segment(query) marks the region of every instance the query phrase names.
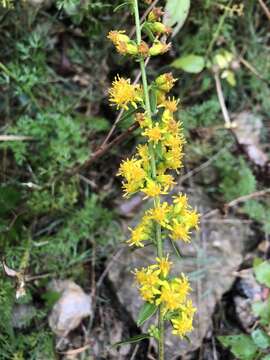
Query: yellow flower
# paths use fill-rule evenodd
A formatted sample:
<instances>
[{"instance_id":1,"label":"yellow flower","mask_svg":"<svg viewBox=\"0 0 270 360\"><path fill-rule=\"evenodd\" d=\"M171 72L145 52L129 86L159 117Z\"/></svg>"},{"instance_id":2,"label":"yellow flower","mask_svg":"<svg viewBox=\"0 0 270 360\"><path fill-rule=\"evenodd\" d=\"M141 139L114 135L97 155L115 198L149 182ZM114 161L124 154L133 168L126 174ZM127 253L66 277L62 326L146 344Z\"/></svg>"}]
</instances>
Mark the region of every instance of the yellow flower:
<instances>
[{"instance_id":1,"label":"yellow flower","mask_svg":"<svg viewBox=\"0 0 270 360\"><path fill-rule=\"evenodd\" d=\"M179 309L187 315L187 316L192 317L193 317L194 313L198 310L193 306L192 300L187 300L185 304L181 305L180 305Z\"/></svg>"},{"instance_id":2,"label":"yellow flower","mask_svg":"<svg viewBox=\"0 0 270 360\"><path fill-rule=\"evenodd\" d=\"M145 178L146 174L144 170L141 166L141 161L136 159L133 156L133 158L122 161L121 165L120 166L119 171L117 175L121 175L123 177L128 181L132 181L133 180L137 182L141 181Z\"/></svg>"},{"instance_id":3,"label":"yellow flower","mask_svg":"<svg viewBox=\"0 0 270 360\"><path fill-rule=\"evenodd\" d=\"M165 227L167 226L168 220L168 216L167 216L170 211L171 207L167 202L163 202L163 203L158 205L154 208L147 211L149 218L157 222L161 225Z\"/></svg>"},{"instance_id":4,"label":"yellow flower","mask_svg":"<svg viewBox=\"0 0 270 360\"><path fill-rule=\"evenodd\" d=\"M177 278L170 281L164 280L160 282L161 286L159 296L156 301L157 305L163 304L165 312L169 310L174 310L178 309L180 305L184 303L191 289L188 281L184 274L181 274L181 278Z\"/></svg>"},{"instance_id":5,"label":"yellow flower","mask_svg":"<svg viewBox=\"0 0 270 360\"><path fill-rule=\"evenodd\" d=\"M199 221L199 214L195 211L189 211L185 216L184 220L186 224L189 228L195 228L197 230L199 229L199 225L198 227Z\"/></svg>"},{"instance_id":6,"label":"yellow flower","mask_svg":"<svg viewBox=\"0 0 270 360\"><path fill-rule=\"evenodd\" d=\"M136 182L132 181L130 182L124 182L122 186L124 193L124 195L123 196L127 198L131 195L138 191L141 187L142 184L140 182Z\"/></svg>"},{"instance_id":7,"label":"yellow flower","mask_svg":"<svg viewBox=\"0 0 270 360\"><path fill-rule=\"evenodd\" d=\"M166 278L168 275L172 264L173 263L168 260L169 255L165 256L167 257L156 258L156 260L158 263L159 268L162 276Z\"/></svg>"},{"instance_id":8,"label":"yellow flower","mask_svg":"<svg viewBox=\"0 0 270 360\"><path fill-rule=\"evenodd\" d=\"M171 113L172 113L176 112L178 107L179 99L175 99L174 96L172 99L170 98L164 100L158 107L163 107L168 111Z\"/></svg>"},{"instance_id":9,"label":"yellow flower","mask_svg":"<svg viewBox=\"0 0 270 360\"><path fill-rule=\"evenodd\" d=\"M148 179L146 185L141 191L145 193L146 194L146 198L149 197L154 197L158 196L162 194L166 194L166 191L162 190L161 185L151 179Z\"/></svg>"},{"instance_id":10,"label":"yellow flower","mask_svg":"<svg viewBox=\"0 0 270 360\"><path fill-rule=\"evenodd\" d=\"M131 246L144 247L143 241L145 241L149 239L151 230L151 220L147 214L145 215L144 215L140 223L133 229L129 228L131 232L131 236L129 240L126 242Z\"/></svg>"},{"instance_id":11,"label":"yellow flower","mask_svg":"<svg viewBox=\"0 0 270 360\"><path fill-rule=\"evenodd\" d=\"M149 164L150 158L150 156L148 146L147 144L143 145L141 145L141 144L137 146L138 155L139 155L142 161L143 166L146 170L147 169L150 167L150 162Z\"/></svg>"},{"instance_id":12,"label":"yellow flower","mask_svg":"<svg viewBox=\"0 0 270 360\"><path fill-rule=\"evenodd\" d=\"M188 316L186 313L180 313L178 317L172 319L171 322L172 320L173 329L172 334L180 336L180 338L183 338L185 335L193 330L193 317Z\"/></svg>"},{"instance_id":13,"label":"yellow flower","mask_svg":"<svg viewBox=\"0 0 270 360\"><path fill-rule=\"evenodd\" d=\"M157 178L158 182L166 189L171 190L176 183L174 180L173 176L168 174L160 174L162 175L158 175Z\"/></svg>"},{"instance_id":14,"label":"yellow flower","mask_svg":"<svg viewBox=\"0 0 270 360\"><path fill-rule=\"evenodd\" d=\"M162 140L163 136L163 135L166 131L166 130L161 128L157 122L154 127L150 127L143 132L142 135L148 137L149 141L151 141L156 144L157 143Z\"/></svg>"},{"instance_id":15,"label":"yellow flower","mask_svg":"<svg viewBox=\"0 0 270 360\"><path fill-rule=\"evenodd\" d=\"M117 109L122 108L126 110L128 110L128 105L130 104L136 108L137 104L136 103L142 100L140 96L139 95L139 85L133 85L130 83L130 79L126 79L118 76L118 78L117 76L112 84L112 86L109 90L109 101L113 104L111 105L116 105Z\"/></svg>"},{"instance_id":16,"label":"yellow flower","mask_svg":"<svg viewBox=\"0 0 270 360\"><path fill-rule=\"evenodd\" d=\"M188 206L188 200L186 195L182 195L180 192L178 195L173 197L173 203L175 204L174 208L174 212L178 214L179 214L186 210Z\"/></svg>"},{"instance_id":17,"label":"yellow flower","mask_svg":"<svg viewBox=\"0 0 270 360\"><path fill-rule=\"evenodd\" d=\"M130 246L144 247L143 241L145 240L145 232L143 227L141 226L139 226L134 229L128 229L131 230L131 237L127 242L129 245Z\"/></svg>"},{"instance_id":18,"label":"yellow flower","mask_svg":"<svg viewBox=\"0 0 270 360\"><path fill-rule=\"evenodd\" d=\"M190 236L187 228L183 223L179 223L176 219L173 219L173 223L170 227L170 229L171 231L169 236L174 240L181 240L185 242L190 242Z\"/></svg>"},{"instance_id":19,"label":"yellow flower","mask_svg":"<svg viewBox=\"0 0 270 360\"><path fill-rule=\"evenodd\" d=\"M135 279L137 283L139 286L140 293L142 298L146 301L153 303L156 296L159 292L158 288L159 286L160 279L159 278L160 270L156 269L156 265L151 265L153 266L148 266L147 268L143 268L140 270L135 269Z\"/></svg>"}]
</instances>

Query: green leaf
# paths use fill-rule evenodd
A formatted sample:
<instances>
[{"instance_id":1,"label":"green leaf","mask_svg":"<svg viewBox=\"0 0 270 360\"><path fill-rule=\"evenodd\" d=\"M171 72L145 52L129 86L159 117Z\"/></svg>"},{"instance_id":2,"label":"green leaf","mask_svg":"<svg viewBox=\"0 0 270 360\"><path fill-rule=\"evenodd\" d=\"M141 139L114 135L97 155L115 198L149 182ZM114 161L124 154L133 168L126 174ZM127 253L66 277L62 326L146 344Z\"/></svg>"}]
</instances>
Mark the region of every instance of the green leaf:
<instances>
[{"instance_id":1,"label":"green leaf","mask_svg":"<svg viewBox=\"0 0 270 360\"><path fill-rule=\"evenodd\" d=\"M177 69L181 69L189 73L193 73L197 74L203 70L205 66L205 62L203 57L193 54L189 54L181 57L177 59L171 63L171 66Z\"/></svg>"},{"instance_id":2,"label":"green leaf","mask_svg":"<svg viewBox=\"0 0 270 360\"><path fill-rule=\"evenodd\" d=\"M157 94L155 89L151 89L150 92L150 104L152 113L155 113L157 109Z\"/></svg>"},{"instance_id":3,"label":"green leaf","mask_svg":"<svg viewBox=\"0 0 270 360\"><path fill-rule=\"evenodd\" d=\"M145 302L141 309L140 310L138 317L137 324L139 326L141 326L145 321L149 319L154 315L157 310L157 306L154 304L150 304L152 303Z\"/></svg>"},{"instance_id":4,"label":"green leaf","mask_svg":"<svg viewBox=\"0 0 270 360\"><path fill-rule=\"evenodd\" d=\"M141 335L137 335L128 339L121 341L118 342L112 345L114 347L126 344L130 344L138 342L151 337L150 336L149 334L139 334Z\"/></svg>"},{"instance_id":5,"label":"green leaf","mask_svg":"<svg viewBox=\"0 0 270 360\"><path fill-rule=\"evenodd\" d=\"M224 347L229 348L231 351L238 359L243 360L253 360L255 355L256 355L258 349L256 345L253 341L250 336L242 334L238 335L226 336L219 336L218 339Z\"/></svg>"},{"instance_id":6,"label":"green leaf","mask_svg":"<svg viewBox=\"0 0 270 360\"><path fill-rule=\"evenodd\" d=\"M262 358L259 360L270 360L270 355L267 355Z\"/></svg>"},{"instance_id":7,"label":"green leaf","mask_svg":"<svg viewBox=\"0 0 270 360\"><path fill-rule=\"evenodd\" d=\"M172 27L172 26L176 25L176 27L173 33L174 36L182 27L188 15L189 10L190 6L190 0L167 0L165 8L166 16L165 14L164 21L165 25Z\"/></svg>"},{"instance_id":8,"label":"green leaf","mask_svg":"<svg viewBox=\"0 0 270 360\"><path fill-rule=\"evenodd\" d=\"M269 299L263 302L264 301L259 301L252 304L252 310L255 315L259 317L260 317L260 323L263 325L268 325L270 321L270 297Z\"/></svg>"},{"instance_id":9,"label":"green leaf","mask_svg":"<svg viewBox=\"0 0 270 360\"><path fill-rule=\"evenodd\" d=\"M265 285L270 288L270 262L265 261L258 265L255 265L254 267L254 271L256 278L258 282Z\"/></svg>"},{"instance_id":10,"label":"green leaf","mask_svg":"<svg viewBox=\"0 0 270 360\"><path fill-rule=\"evenodd\" d=\"M267 349L269 346L270 348L270 338L264 331L260 329L255 329L251 334L251 336L255 344L261 349Z\"/></svg>"}]
</instances>

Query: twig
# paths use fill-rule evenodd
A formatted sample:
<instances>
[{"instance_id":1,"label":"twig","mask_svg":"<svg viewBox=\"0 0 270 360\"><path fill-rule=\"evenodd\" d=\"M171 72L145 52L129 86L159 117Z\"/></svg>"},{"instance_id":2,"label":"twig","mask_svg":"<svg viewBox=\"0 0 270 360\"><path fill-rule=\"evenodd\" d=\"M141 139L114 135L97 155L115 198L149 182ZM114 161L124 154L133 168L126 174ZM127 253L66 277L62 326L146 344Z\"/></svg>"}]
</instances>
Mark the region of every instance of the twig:
<instances>
[{"instance_id":1,"label":"twig","mask_svg":"<svg viewBox=\"0 0 270 360\"><path fill-rule=\"evenodd\" d=\"M267 189L255 192L252 193L247 195L241 196L233 200L228 203L224 204L224 206L223 206L225 209L233 207L238 204L254 198L263 196L269 193L270 193L270 188L268 189ZM219 212L221 210L217 209L214 209L202 215L202 218L207 218Z\"/></svg>"},{"instance_id":2,"label":"twig","mask_svg":"<svg viewBox=\"0 0 270 360\"><path fill-rule=\"evenodd\" d=\"M124 250L124 248L121 248L116 251L116 252L112 257L108 263L105 269L99 278L96 285L96 289L100 289L99 288L102 284L105 278L112 266L116 261L122 254Z\"/></svg>"},{"instance_id":3,"label":"twig","mask_svg":"<svg viewBox=\"0 0 270 360\"><path fill-rule=\"evenodd\" d=\"M28 136L14 135L0 135L0 141L20 141L33 140L33 137Z\"/></svg>"},{"instance_id":4,"label":"twig","mask_svg":"<svg viewBox=\"0 0 270 360\"><path fill-rule=\"evenodd\" d=\"M198 173L202 170L207 167L217 158L221 155L221 153L227 150L227 148L224 148L220 150L208 160L192 170L182 176L180 176L180 183L181 183L194 175Z\"/></svg>"},{"instance_id":5,"label":"twig","mask_svg":"<svg viewBox=\"0 0 270 360\"><path fill-rule=\"evenodd\" d=\"M267 80L263 78L253 66L241 56L239 58L240 63L241 63L249 70L260 79L260 80L268 82L267 81Z\"/></svg>"},{"instance_id":6,"label":"twig","mask_svg":"<svg viewBox=\"0 0 270 360\"><path fill-rule=\"evenodd\" d=\"M214 76L216 87L218 99L220 104L223 116L225 123L225 127L229 129L233 126L232 125L230 118L229 113L226 106L224 97L221 84L218 73L217 71L214 71Z\"/></svg>"},{"instance_id":7,"label":"twig","mask_svg":"<svg viewBox=\"0 0 270 360\"><path fill-rule=\"evenodd\" d=\"M264 2L263 0L258 0L260 5L262 8L264 12L268 19L269 21L270 19L270 12L268 8Z\"/></svg>"},{"instance_id":8,"label":"twig","mask_svg":"<svg viewBox=\"0 0 270 360\"><path fill-rule=\"evenodd\" d=\"M136 123L131 126L123 133L118 136L113 140L109 143L104 146L97 149L87 161L80 165L74 168L69 171L66 172L68 173L74 174L76 173L82 169L88 167L105 153L111 148L124 140L134 131L139 127L139 123Z\"/></svg>"}]
</instances>

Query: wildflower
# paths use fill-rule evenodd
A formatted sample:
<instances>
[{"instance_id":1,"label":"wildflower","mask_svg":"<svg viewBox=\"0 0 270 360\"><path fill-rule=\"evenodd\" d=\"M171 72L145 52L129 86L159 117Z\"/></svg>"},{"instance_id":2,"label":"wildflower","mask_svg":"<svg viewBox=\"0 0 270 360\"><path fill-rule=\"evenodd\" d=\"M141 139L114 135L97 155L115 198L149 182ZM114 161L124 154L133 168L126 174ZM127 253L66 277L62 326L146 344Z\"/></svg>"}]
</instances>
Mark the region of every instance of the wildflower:
<instances>
[{"instance_id":1,"label":"wildflower","mask_svg":"<svg viewBox=\"0 0 270 360\"><path fill-rule=\"evenodd\" d=\"M159 292L158 288L159 286L160 281L159 277L160 271L158 268L157 270L155 266L148 266L147 268L143 268L140 270L135 269L135 277L136 281L139 286L139 290L141 295L144 300L153 303L156 296Z\"/></svg>"},{"instance_id":2,"label":"wildflower","mask_svg":"<svg viewBox=\"0 0 270 360\"><path fill-rule=\"evenodd\" d=\"M165 278L167 277L170 271L170 269L172 264L173 263L168 260L169 256L168 254L166 257L156 258L156 260L158 263L159 268L162 276Z\"/></svg>"},{"instance_id":3,"label":"wildflower","mask_svg":"<svg viewBox=\"0 0 270 360\"><path fill-rule=\"evenodd\" d=\"M174 180L173 176L168 174L161 174L157 176L157 181L167 190L171 190L176 183Z\"/></svg>"},{"instance_id":4,"label":"wildflower","mask_svg":"<svg viewBox=\"0 0 270 360\"><path fill-rule=\"evenodd\" d=\"M184 313L180 313L178 317L171 319L173 327L172 334L180 336L180 338L183 338L185 335L193 330L193 317L188 316L187 314L183 312Z\"/></svg>"},{"instance_id":5,"label":"wildflower","mask_svg":"<svg viewBox=\"0 0 270 360\"><path fill-rule=\"evenodd\" d=\"M166 227L167 224L169 220L168 217L168 213L170 212L170 208L171 208L167 202L163 202L163 203L156 206L155 208L148 210L147 215L148 213L149 218L155 221L164 227Z\"/></svg>"},{"instance_id":6,"label":"wildflower","mask_svg":"<svg viewBox=\"0 0 270 360\"><path fill-rule=\"evenodd\" d=\"M198 230L199 226L198 227L199 221L199 214L195 211L189 211L185 216L185 220L186 226L188 226L190 228L196 228L194 229Z\"/></svg>"},{"instance_id":7,"label":"wildflower","mask_svg":"<svg viewBox=\"0 0 270 360\"><path fill-rule=\"evenodd\" d=\"M175 204L174 209L175 213L180 214L181 214L182 211L187 209L188 205L188 200L186 195L182 195L181 193L176 196L173 197L173 203Z\"/></svg>"},{"instance_id":8,"label":"wildflower","mask_svg":"<svg viewBox=\"0 0 270 360\"><path fill-rule=\"evenodd\" d=\"M166 191L162 190L161 185L151 179L147 179L146 186L141 190L146 194L146 198L149 197L154 197L158 196L162 194L166 194Z\"/></svg>"},{"instance_id":9,"label":"wildflower","mask_svg":"<svg viewBox=\"0 0 270 360\"><path fill-rule=\"evenodd\" d=\"M143 241L145 241L149 239L151 230L151 225L149 217L147 215L142 218L141 223L137 225L134 229L128 228L131 232L131 234L130 239L126 242L131 246L144 247Z\"/></svg>"},{"instance_id":10,"label":"wildflower","mask_svg":"<svg viewBox=\"0 0 270 360\"><path fill-rule=\"evenodd\" d=\"M151 127L144 131L142 135L148 137L149 141L151 141L154 143L156 143L162 140L163 136L163 135L166 131L166 130L161 128L157 122L154 127Z\"/></svg>"},{"instance_id":11,"label":"wildflower","mask_svg":"<svg viewBox=\"0 0 270 360\"><path fill-rule=\"evenodd\" d=\"M150 47L149 51L149 55L154 56L155 56L166 53L171 47L171 43L166 44L159 41L155 41L153 45Z\"/></svg>"},{"instance_id":12,"label":"wildflower","mask_svg":"<svg viewBox=\"0 0 270 360\"><path fill-rule=\"evenodd\" d=\"M150 159L150 156L148 146L149 145L146 144L142 145L138 145L137 148L138 154L140 157L142 161L142 166L143 164L144 169L148 169L150 165L149 163Z\"/></svg>"},{"instance_id":13,"label":"wildflower","mask_svg":"<svg viewBox=\"0 0 270 360\"><path fill-rule=\"evenodd\" d=\"M161 75L156 78L155 83L159 90L161 90L167 93L168 92L173 88L174 84L176 81L177 80L173 78L172 73L166 73Z\"/></svg>"},{"instance_id":14,"label":"wildflower","mask_svg":"<svg viewBox=\"0 0 270 360\"><path fill-rule=\"evenodd\" d=\"M142 100L138 93L139 87L138 85L133 85L130 83L130 79L126 79L118 76L118 78L117 76L112 84L112 86L109 90L109 94L110 96L109 101L113 104L111 105L116 105L117 109L122 108L126 110L128 110L128 104L130 104L136 108L137 104L136 103Z\"/></svg>"},{"instance_id":15,"label":"wildflower","mask_svg":"<svg viewBox=\"0 0 270 360\"><path fill-rule=\"evenodd\" d=\"M175 219L173 219L173 222L170 228L171 231L169 235L171 239L176 240L181 240L188 243L189 241L190 243L190 237L188 229L185 225L184 223L180 223Z\"/></svg>"},{"instance_id":16,"label":"wildflower","mask_svg":"<svg viewBox=\"0 0 270 360\"><path fill-rule=\"evenodd\" d=\"M179 99L171 98L173 99L170 98L166 99L159 105L159 107L163 107L171 113L173 113L177 111L178 107Z\"/></svg>"},{"instance_id":17,"label":"wildflower","mask_svg":"<svg viewBox=\"0 0 270 360\"><path fill-rule=\"evenodd\" d=\"M190 287L187 279L182 273L181 277L170 281L165 280L161 281L161 287L159 291L159 296L156 301L157 305L163 304L165 312L168 311L172 311L178 309L180 305L185 302L190 290Z\"/></svg>"},{"instance_id":18,"label":"wildflower","mask_svg":"<svg viewBox=\"0 0 270 360\"><path fill-rule=\"evenodd\" d=\"M121 175L123 177L128 181L133 181L140 182L145 178L146 174L144 170L141 166L141 161L136 159L133 156L133 158L122 161L121 165L120 166L119 171L117 175Z\"/></svg>"}]
</instances>

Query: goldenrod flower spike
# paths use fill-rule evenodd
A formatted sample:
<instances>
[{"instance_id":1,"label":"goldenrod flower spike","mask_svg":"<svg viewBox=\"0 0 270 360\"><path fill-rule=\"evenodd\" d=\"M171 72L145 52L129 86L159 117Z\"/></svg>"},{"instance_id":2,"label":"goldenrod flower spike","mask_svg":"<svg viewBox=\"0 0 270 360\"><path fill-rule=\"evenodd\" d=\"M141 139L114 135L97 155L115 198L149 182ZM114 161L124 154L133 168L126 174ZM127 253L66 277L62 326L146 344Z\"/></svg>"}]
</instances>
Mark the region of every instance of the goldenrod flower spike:
<instances>
[{"instance_id":1,"label":"goldenrod flower spike","mask_svg":"<svg viewBox=\"0 0 270 360\"><path fill-rule=\"evenodd\" d=\"M181 123L174 119L178 109L179 100L168 96L176 81L171 73L160 74L148 87L144 58L148 56L154 56L162 54L169 50L171 45L157 40L149 43L142 41L141 30L146 24L155 34L168 34L170 30L160 21L162 14L162 8L155 8L151 11L145 24L140 23L138 4L138 0L132 0L133 4L136 28L136 41L129 38L124 31L111 31L108 36L120 54L129 56L139 62L141 71L142 85L132 85L131 80L117 76L114 81L109 91L109 102L118 109L129 110L131 106L136 109L140 105L143 110L136 113L135 118L139 125L144 142L138 145L135 154L129 159L122 161L118 174L123 177L123 184L124 196L128 197L139 191L145 195L144 199L149 198L151 205L135 228L130 229L130 236L126 243L130 246L140 248L147 244L155 247L157 253L156 262L140 269L134 269L135 280L141 297L147 307L151 306L158 314L158 327L151 325L149 329L149 335L157 338L159 360L164 360L164 325L165 319L170 321L173 327L172 333L183 339L193 328L193 317L196 310L189 298L191 289L188 279L183 273L179 277L172 276L173 262L169 258L169 253L165 257L163 253L164 242L169 238L173 241L191 242L191 232L198 229L199 214L189 206L187 196L181 193L171 198L168 194L176 184L172 171L178 172L182 165L184 139ZM149 92L150 87L157 100L157 105L151 107ZM167 195L166 201L162 200L162 195Z\"/></svg>"}]
</instances>

